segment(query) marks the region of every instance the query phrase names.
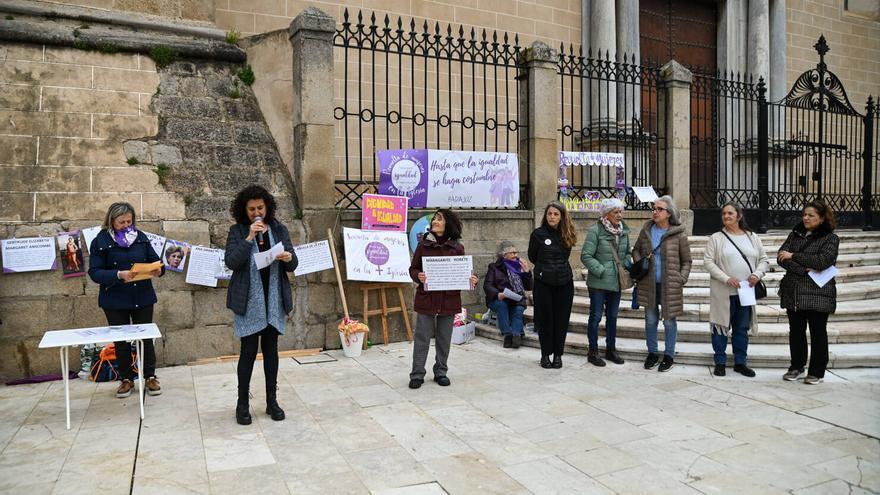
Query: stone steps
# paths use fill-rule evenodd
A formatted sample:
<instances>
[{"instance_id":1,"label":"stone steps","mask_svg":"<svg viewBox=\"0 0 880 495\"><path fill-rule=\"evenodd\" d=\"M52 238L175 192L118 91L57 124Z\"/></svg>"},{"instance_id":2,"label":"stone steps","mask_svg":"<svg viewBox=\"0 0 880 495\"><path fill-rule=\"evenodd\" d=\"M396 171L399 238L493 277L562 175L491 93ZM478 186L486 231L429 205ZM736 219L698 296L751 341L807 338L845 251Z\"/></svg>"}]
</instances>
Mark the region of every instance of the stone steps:
<instances>
[{"instance_id":1,"label":"stone steps","mask_svg":"<svg viewBox=\"0 0 880 495\"><path fill-rule=\"evenodd\" d=\"M873 280L856 281L837 283L837 302L873 299L880 299L880 282ZM705 287L694 287L689 284L685 287L683 292L685 301L692 304L710 304L710 289L707 282ZM761 305L779 305L780 301L778 293L778 280L775 286L768 287L768 296L761 301ZM579 281L575 283L575 295L588 299L588 288L586 282ZM629 304L632 298L633 290L627 290L622 293L622 300Z\"/></svg>"},{"instance_id":2,"label":"stone steps","mask_svg":"<svg viewBox=\"0 0 880 495\"><path fill-rule=\"evenodd\" d=\"M868 321L838 321L830 320L828 324L829 343L869 343L880 342L880 334L873 323ZM774 322L759 322L757 334L750 337L751 342L767 344L787 344L789 331L787 319ZM677 342L710 342L708 315L705 321L697 321L678 319L678 331ZM622 312L617 321L617 333L619 337L640 339L644 337L644 311L623 317ZM571 333L587 334L588 314L572 312L569 329ZM604 316L599 327L600 336L605 334L605 321ZM531 311L527 309L526 316L527 321L533 321ZM663 326L661 321L658 332L663 335Z\"/></svg>"},{"instance_id":3,"label":"stone steps","mask_svg":"<svg viewBox=\"0 0 880 495\"><path fill-rule=\"evenodd\" d=\"M880 341L870 343L829 343L829 368L880 367ZM787 368L790 362L788 344L763 344L750 342L748 353L750 366L760 368ZM676 345L675 362L681 364L710 365L714 364L712 347L708 342L684 342L679 340ZM618 337L616 345L618 351L625 360L643 361L647 354L644 338L624 338ZM566 341L566 352L582 355L586 354L588 346L586 334L573 332L568 334ZM500 341L502 338L496 327L477 323L477 335ZM536 333L529 332L525 337L523 345L538 348L539 344ZM728 345L728 365L732 366L733 359L731 347ZM600 337L599 342L600 350L604 351L604 339ZM663 341L661 336L659 342L659 347L662 353Z\"/></svg>"},{"instance_id":4,"label":"stone steps","mask_svg":"<svg viewBox=\"0 0 880 495\"><path fill-rule=\"evenodd\" d=\"M880 306L880 301L871 299L867 300L845 301L837 303L837 311L829 316L829 321L868 321L877 319ZM708 303L702 304L684 303L684 314L678 317L678 321L686 321L709 322L710 307ZM787 322L786 312L777 305L762 305L757 306L758 323L782 323ZM582 296L575 296L572 312L572 322L575 315L583 315L585 319L589 309L589 302L587 298ZM635 318L640 319L644 318L644 308L634 310L627 304L621 303L619 318ZM531 319L533 307L529 307L526 311L526 318Z\"/></svg>"},{"instance_id":5,"label":"stone steps","mask_svg":"<svg viewBox=\"0 0 880 495\"><path fill-rule=\"evenodd\" d=\"M838 255L847 254L870 253L880 252L880 242L866 241L862 240L848 239L846 242L842 241L839 246ZM763 245L768 257L775 257L781 246L781 244ZM694 259L703 258L706 246L701 246L697 247L691 246L691 252Z\"/></svg>"},{"instance_id":6,"label":"stone steps","mask_svg":"<svg viewBox=\"0 0 880 495\"><path fill-rule=\"evenodd\" d=\"M845 230L839 229L834 232L841 238L841 245L850 242L858 242L880 243L880 232L872 231L850 230ZM781 246L791 231L772 231L766 234L759 234L763 245L770 252L769 246ZM689 242L692 249L697 248L704 248L707 243L710 236L689 236Z\"/></svg>"},{"instance_id":7,"label":"stone steps","mask_svg":"<svg viewBox=\"0 0 880 495\"><path fill-rule=\"evenodd\" d=\"M839 287L843 284L851 282L858 282L874 280L880 280L880 266L874 265L869 266L849 267L839 268L839 272L835 278ZM710 279L709 273L701 270L699 271L692 271L686 287L703 287L708 288ZM768 288L776 288L786 272L780 270L773 272L768 272L763 279ZM585 269L583 275L586 280L587 273Z\"/></svg>"}]
</instances>

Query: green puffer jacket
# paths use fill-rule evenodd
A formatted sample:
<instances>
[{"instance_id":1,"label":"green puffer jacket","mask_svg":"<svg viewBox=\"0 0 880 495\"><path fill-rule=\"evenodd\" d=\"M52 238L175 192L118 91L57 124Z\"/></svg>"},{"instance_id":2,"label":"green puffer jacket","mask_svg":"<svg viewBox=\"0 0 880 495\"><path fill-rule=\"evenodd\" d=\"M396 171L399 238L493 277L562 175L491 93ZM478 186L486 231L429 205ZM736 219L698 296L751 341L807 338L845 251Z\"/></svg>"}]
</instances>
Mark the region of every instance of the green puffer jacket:
<instances>
[{"instance_id":1,"label":"green puffer jacket","mask_svg":"<svg viewBox=\"0 0 880 495\"><path fill-rule=\"evenodd\" d=\"M588 271L587 285L589 289L597 289L609 291L620 291L616 262L613 253L614 236L609 233L599 221L588 229L581 253L581 260ZM630 254L631 249L629 237L629 227L622 221L622 233L618 242L618 255L622 263L626 266L630 266L632 262Z\"/></svg>"}]
</instances>

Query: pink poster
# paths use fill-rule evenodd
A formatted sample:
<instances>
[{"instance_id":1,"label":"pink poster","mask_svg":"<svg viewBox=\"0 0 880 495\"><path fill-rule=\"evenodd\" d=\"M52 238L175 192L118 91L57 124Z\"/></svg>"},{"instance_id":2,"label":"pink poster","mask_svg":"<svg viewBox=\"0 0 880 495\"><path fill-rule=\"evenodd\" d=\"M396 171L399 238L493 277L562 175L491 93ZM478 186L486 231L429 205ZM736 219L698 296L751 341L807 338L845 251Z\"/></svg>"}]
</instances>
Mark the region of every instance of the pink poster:
<instances>
[{"instance_id":1,"label":"pink poster","mask_svg":"<svg viewBox=\"0 0 880 495\"><path fill-rule=\"evenodd\" d=\"M362 200L362 230L375 231L389 231L406 232L408 197L393 196L369 194L364 194Z\"/></svg>"}]
</instances>

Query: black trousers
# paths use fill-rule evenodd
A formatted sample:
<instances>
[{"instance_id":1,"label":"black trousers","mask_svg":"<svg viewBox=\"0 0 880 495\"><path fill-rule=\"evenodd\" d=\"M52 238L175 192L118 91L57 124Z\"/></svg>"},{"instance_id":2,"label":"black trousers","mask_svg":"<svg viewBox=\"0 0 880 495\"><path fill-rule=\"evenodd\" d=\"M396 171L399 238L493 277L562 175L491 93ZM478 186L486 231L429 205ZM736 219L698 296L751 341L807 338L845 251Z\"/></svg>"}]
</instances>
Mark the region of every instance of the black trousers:
<instances>
[{"instance_id":1,"label":"black trousers","mask_svg":"<svg viewBox=\"0 0 880 495\"><path fill-rule=\"evenodd\" d=\"M238 381L238 399L240 403L248 403L249 387L259 346L263 355L263 362L267 400L276 398L277 377L279 364L278 349L278 339L279 333L273 326L269 325L263 330L255 334L241 338L241 350L237 369Z\"/></svg>"},{"instance_id":2,"label":"black trousers","mask_svg":"<svg viewBox=\"0 0 880 495\"><path fill-rule=\"evenodd\" d=\"M561 286L547 285L535 279L533 289L535 324L538 330L542 356L554 355L559 356L563 355L565 342L570 319L574 293L573 280Z\"/></svg>"},{"instance_id":3,"label":"black trousers","mask_svg":"<svg viewBox=\"0 0 880 495\"><path fill-rule=\"evenodd\" d=\"M121 325L151 323L153 318L153 304L142 308L132 309L103 309L107 319L108 325ZM116 353L116 362L119 373L120 379L133 379L134 373L132 369L132 352L130 343L126 341L114 342ZM145 378L154 377L156 357L153 339L145 339L143 343L143 374Z\"/></svg>"},{"instance_id":4,"label":"black trousers","mask_svg":"<svg viewBox=\"0 0 880 495\"><path fill-rule=\"evenodd\" d=\"M789 340L791 359L791 369L803 369L807 363L808 347L806 335L807 326L809 325L811 348L809 359L808 375L823 379L829 358L828 353L827 321L830 313L807 310L795 311L788 309L787 313L790 327Z\"/></svg>"}]
</instances>

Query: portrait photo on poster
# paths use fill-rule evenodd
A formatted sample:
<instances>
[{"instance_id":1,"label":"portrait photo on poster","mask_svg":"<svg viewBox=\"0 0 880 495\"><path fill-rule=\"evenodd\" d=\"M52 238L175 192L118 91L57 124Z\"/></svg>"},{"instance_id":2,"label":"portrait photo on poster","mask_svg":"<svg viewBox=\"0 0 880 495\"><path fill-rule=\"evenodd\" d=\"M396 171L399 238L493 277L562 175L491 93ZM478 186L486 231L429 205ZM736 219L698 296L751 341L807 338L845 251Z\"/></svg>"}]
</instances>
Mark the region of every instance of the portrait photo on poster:
<instances>
[{"instance_id":1,"label":"portrait photo on poster","mask_svg":"<svg viewBox=\"0 0 880 495\"><path fill-rule=\"evenodd\" d=\"M184 269L187 257L190 251L190 245L184 242L167 239L165 243L164 251L161 257L166 266L166 269L176 272L182 273Z\"/></svg>"},{"instance_id":2,"label":"portrait photo on poster","mask_svg":"<svg viewBox=\"0 0 880 495\"><path fill-rule=\"evenodd\" d=\"M58 233L56 239L61 261L62 271L62 276L66 278L85 276L85 269L82 242L80 238L80 230Z\"/></svg>"}]
</instances>

